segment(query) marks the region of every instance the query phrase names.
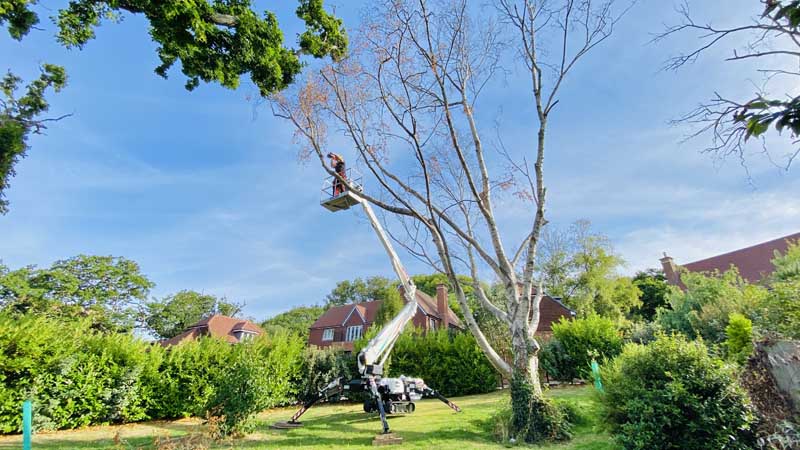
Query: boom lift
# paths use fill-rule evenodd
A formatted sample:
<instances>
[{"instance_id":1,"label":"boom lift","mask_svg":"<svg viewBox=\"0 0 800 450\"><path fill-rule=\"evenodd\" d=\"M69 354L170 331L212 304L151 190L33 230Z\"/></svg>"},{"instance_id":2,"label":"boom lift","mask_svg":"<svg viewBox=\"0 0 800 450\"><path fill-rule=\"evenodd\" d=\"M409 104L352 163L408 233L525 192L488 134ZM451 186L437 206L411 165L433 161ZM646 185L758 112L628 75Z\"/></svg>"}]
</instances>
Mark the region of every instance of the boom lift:
<instances>
[{"instance_id":1,"label":"boom lift","mask_svg":"<svg viewBox=\"0 0 800 450\"><path fill-rule=\"evenodd\" d=\"M318 402L340 397L346 392L367 394L363 410L368 413L378 411L383 427L383 435L391 432L385 415L396 413L410 413L415 411L415 401L425 397L433 397L439 399L455 411L460 412L460 408L433 389L427 386L422 379L403 376L396 378L383 378L383 367L393 347L406 325L415 315L418 305L416 298L416 286L405 270L389 239L367 200L360 195L362 187L359 179L348 176L348 183L353 189L346 189L339 193L335 188L333 197L330 188L336 180L328 180L323 188L322 206L333 212L348 209L352 206L360 204L388 255L393 268L401 283L406 304L394 318L381 329L357 355L357 361L360 378L348 381L342 378L334 380L318 392L317 396L310 399L294 414L288 422L279 422L273 427L281 429L298 427L302 425L298 420L308 409Z\"/></svg>"}]
</instances>

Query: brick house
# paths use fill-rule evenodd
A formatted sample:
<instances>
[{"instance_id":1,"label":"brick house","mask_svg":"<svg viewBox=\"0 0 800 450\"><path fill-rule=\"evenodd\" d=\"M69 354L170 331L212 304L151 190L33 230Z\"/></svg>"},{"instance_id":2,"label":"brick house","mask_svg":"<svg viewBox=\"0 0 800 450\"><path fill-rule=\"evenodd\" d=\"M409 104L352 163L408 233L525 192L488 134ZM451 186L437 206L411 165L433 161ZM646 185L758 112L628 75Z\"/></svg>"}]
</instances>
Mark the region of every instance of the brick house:
<instances>
[{"instance_id":1,"label":"brick house","mask_svg":"<svg viewBox=\"0 0 800 450\"><path fill-rule=\"evenodd\" d=\"M744 280L750 283L757 283L770 275L774 269L771 261L775 256L776 251L784 255L790 242L800 240L800 232L790 235L701 260L679 265L674 262L673 258L665 254L660 260L663 269L668 282L681 288L685 288L680 279L680 272L684 270L689 272L704 273L724 272L735 266Z\"/></svg>"},{"instance_id":2,"label":"brick house","mask_svg":"<svg viewBox=\"0 0 800 450\"><path fill-rule=\"evenodd\" d=\"M310 328L308 343L319 347L336 346L348 351L353 351L353 341L357 340L373 324L382 301L367 302L333 307L327 310ZM441 284L437 286L437 297L436 301L422 291L417 291L418 310L412 320L415 327L427 330L443 328L465 330L461 320L449 309L447 285ZM576 314L558 299L547 296L543 296L540 309L540 321L537 333L546 338L552 334L552 323L558 321L562 317L572 317ZM446 310L446 314L440 313Z\"/></svg>"},{"instance_id":3,"label":"brick house","mask_svg":"<svg viewBox=\"0 0 800 450\"><path fill-rule=\"evenodd\" d=\"M264 333L263 329L251 321L216 314L204 319L189 327L182 333L172 338L160 341L160 344L165 347L179 344L186 341L198 339L203 336L211 336L225 339L231 343L238 343L244 340L260 335Z\"/></svg>"},{"instance_id":4,"label":"brick house","mask_svg":"<svg viewBox=\"0 0 800 450\"><path fill-rule=\"evenodd\" d=\"M549 338L552 334L552 324L559 321L562 317L569 318L575 317L576 313L563 303L560 298L555 298L547 295L543 295L540 305L540 319L536 334L539 337Z\"/></svg>"},{"instance_id":5,"label":"brick house","mask_svg":"<svg viewBox=\"0 0 800 450\"><path fill-rule=\"evenodd\" d=\"M353 341L359 339L374 322L382 301L377 300L368 302L331 307L311 325L309 334L308 343L319 347L337 346L347 351L353 351ZM463 330L464 326L459 318L450 310L448 300L448 293L446 285L440 284L437 288L437 299L435 300L420 290L415 291L418 304L417 310L412 319L414 326L425 331L444 328Z\"/></svg>"}]
</instances>

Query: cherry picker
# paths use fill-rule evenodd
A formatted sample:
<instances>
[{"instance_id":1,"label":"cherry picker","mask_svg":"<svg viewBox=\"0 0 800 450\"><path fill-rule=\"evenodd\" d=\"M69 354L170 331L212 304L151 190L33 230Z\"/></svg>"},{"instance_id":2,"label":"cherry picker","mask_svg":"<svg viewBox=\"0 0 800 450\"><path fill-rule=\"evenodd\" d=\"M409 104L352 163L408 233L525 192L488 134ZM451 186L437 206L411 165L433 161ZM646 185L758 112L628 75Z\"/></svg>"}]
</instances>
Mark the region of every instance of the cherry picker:
<instances>
[{"instance_id":1,"label":"cherry picker","mask_svg":"<svg viewBox=\"0 0 800 450\"><path fill-rule=\"evenodd\" d=\"M354 394L364 396L364 411L368 413L379 412L384 436L391 432L385 415L389 414L414 412L415 406L414 402L424 397L432 397L438 399L457 412L462 411L459 407L430 387L420 378L401 376L397 378L383 377L383 367L393 347L406 325L414 316L418 307L415 284L405 270L387 235L372 209L368 201L361 196L362 186L360 179L347 176L347 187L341 191L334 188L341 180L334 178L328 180L323 188L322 206L333 212L346 210L353 206L360 204L389 257L393 268L401 283L403 295L406 303L397 315L381 329L357 355L359 378L348 380L341 378L334 380L319 391L317 395L306 401L288 422L280 422L272 426L279 429L294 428L302 425L298 420L308 409L318 402Z\"/></svg>"}]
</instances>

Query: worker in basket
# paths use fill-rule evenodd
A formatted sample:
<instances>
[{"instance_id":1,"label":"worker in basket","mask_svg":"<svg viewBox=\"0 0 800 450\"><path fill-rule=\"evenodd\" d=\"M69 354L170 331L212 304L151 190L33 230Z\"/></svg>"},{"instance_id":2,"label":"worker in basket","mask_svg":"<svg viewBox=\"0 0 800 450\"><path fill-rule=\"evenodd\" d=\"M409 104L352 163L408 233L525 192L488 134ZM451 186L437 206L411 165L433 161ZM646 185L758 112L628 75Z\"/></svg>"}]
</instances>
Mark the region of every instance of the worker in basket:
<instances>
[{"instance_id":1,"label":"worker in basket","mask_svg":"<svg viewBox=\"0 0 800 450\"><path fill-rule=\"evenodd\" d=\"M331 159L331 166L334 170L342 179L346 179L346 173L345 162L343 158L339 155L331 152L327 154L327 157ZM338 178L334 177L333 186L333 197L337 196L344 192L345 188L344 183Z\"/></svg>"}]
</instances>

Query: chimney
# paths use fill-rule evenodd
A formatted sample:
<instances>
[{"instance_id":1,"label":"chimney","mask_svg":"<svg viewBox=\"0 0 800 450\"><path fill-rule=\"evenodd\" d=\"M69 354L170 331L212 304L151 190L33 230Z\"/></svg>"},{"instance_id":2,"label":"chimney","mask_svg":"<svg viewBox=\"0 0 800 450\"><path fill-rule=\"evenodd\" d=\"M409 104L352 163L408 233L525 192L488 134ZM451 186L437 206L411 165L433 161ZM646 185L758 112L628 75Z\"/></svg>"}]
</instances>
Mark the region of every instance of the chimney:
<instances>
[{"instance_id":1,"label":"chimney","mask_svg":"<svg viewBox=\"0 0 800 450\"><path fill-rule=\"evenodd\" d=\"M436 290L437 304L437 308L438 312L442 319L441 324L441 328L446 330L449 329L449 312L448 293L448 289L446 284L437 284Z\"/></svg>"},{"instance_id":2,"label":"chimney","mask_svg":"<svg viewBox=\"0 0 800 450\"><path fill-rule=\"evenodd\" d=\"M680 279L679 275L678 268L671 257L664 253L664 257L660 259L665 276L668 282L669 283L676 286L680 286Z\"/></svg>"}]
</instances>

